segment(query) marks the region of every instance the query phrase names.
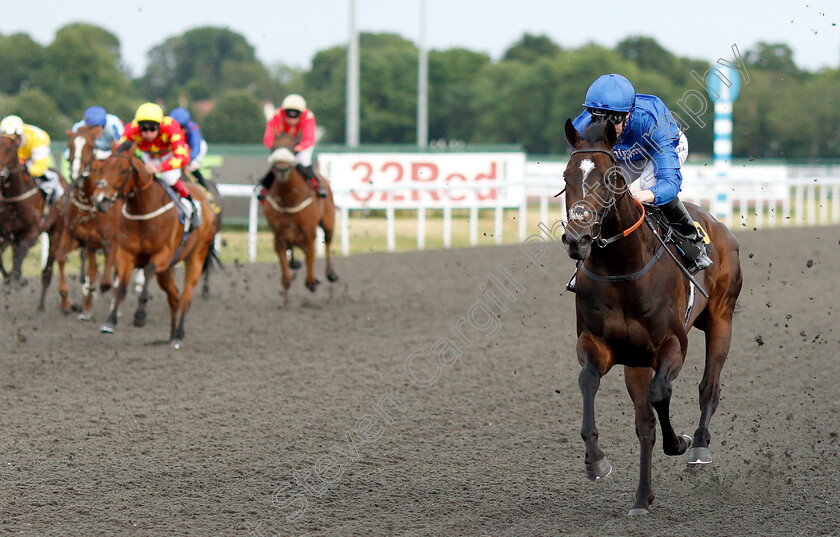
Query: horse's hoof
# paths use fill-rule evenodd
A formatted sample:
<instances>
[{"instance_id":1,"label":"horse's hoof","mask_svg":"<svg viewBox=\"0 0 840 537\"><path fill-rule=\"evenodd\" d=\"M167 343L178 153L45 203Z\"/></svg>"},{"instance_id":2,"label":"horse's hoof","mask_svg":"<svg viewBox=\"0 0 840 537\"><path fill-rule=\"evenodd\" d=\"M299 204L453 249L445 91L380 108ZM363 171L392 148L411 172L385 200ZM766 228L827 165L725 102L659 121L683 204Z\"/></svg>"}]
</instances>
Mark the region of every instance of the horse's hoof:
<instances>
[{"instance_id":1,"label":"horse's hoof","mask_svg":"<svg viewBox=\"0 0 840 537\"><path fill-rule=\"evenodd\" d=\"M108 284L102 283L104 284L100 284L100 291L103 293L105 293L112 289L112 284Z\"/></svg>"},{"instance_id":2,"label":"horse's hoof","mask_svg":"<svg viewBox=\"0 0 840 537\"><path fill-rule=\"evenodd\" d=\"M77 315L77 320L85 322L86 321L90 321L91 319L90 315L88 313L82 312Z\"/></svg>"},{"instance_id":3,"label":"horse's hoof","mask_svg":"<svg viewBox=\"0 0 840 537\"><path fill-rule=\"evenodd\" d=\"M595 481L606 478L612 471L612 466L606 458L590 463L586 464L587 477L591 480Z\"/></svg>"},{"instance_id":4,"label":"horse's hoof","mask_svg":"<svg viewBox=\"0 0 840 537\"><path fill-rule=\"evenodd\" d=\"M77 313L82 311L82 307L78 304L71 304L67 309L66 313L75 312Z\"/></svg>"},{"instance_id":5,"label":"horse's hoof","mask_svg":"<svg viewBox=\"0 0 840 537\"><path fill-rule=\"evenodd\" d=\"M307 281L306 286L311 292L315 292L317 288L317 287L320 283L320 281L316 279L312 282L308 282Z\"/></svg>"},{"instance_id":6,"label":"horse's hoof","mask_svg":"<svg viewBox=\"0 0 840 537\"><path fill-rule=\"evenodd\" d=\"M333 271L328 271L326 274L327 279L331 282L334 282L338 280L338 275Z\"/></svg>"},{"instance_id":7,"label":"horse's hoof","mask_svg":"<svg viewBox=\"0 0 840 537\"><path fill-rule=\"evenodd\" d=\"M145 315L140 316L136 315L135 314L133 321L133 326L138 327L144 327L146 323L146 319Z\"/></svg>"},{"instance_id":8,"label":"horse's hoof","mask_svg":"<svg viewBox=\"0 0 840 537\"><path fill-rule=\"evenodd\" d=\"M302 265L300 261L293 259L289 261L289 267L294 270L295 270L299 269Z\"/></svg>"},{"instance_id":9,"label":"horse's hoof","mask_svg":"<svg viewBox=\"0 0 840 537\"><path fill-rule=\"evenodd\" d=\"M687 464L692 465L697 465L708 464L712 463L711 453L709 448L703 447L694 447L689 450Z\"/></svg>"},{"instance_id":10,"label":"horse's hoof","mask_svg":"<svg viewBox=\"0 0 840 537\"><path fill-rule=\"evenodd\" d=\"M183 341L178 339L177 339L170 341L170 344L173 349L178 350L182 348L183 346Z\"/></svg>"},{"instance_id":11,"label":"horse's hoof","mask_svg":"<svg viewBox=\"0 0 840 537\"><path fill-rule=\"evenodd\" d=\"M101 325L99 329L100 333L107 333L111 334L114 333L114 326L113 326L108 323L104 323L106 324Z\"/></svg>"},{"instance_id":12,"label":"horse's hoof","mask_svg":"<svg viewBox=\"0 0 840 537\"><path fill-rule=\"evenodd\" d=\"M641 516L645 516L650 514L650 511L646 508L640 508L634 507L629 511L628 516L630 517Z\"/></svg>"},{"instance_id":13,"label":"horse's hoof","mask_svg":"<svg viewBox=\"0 0 840 537\"><path fill-rule=\"evenodd\" d=\"M682 454L686 452L692 445L692 439L693 438L688 435L682 435L682 440L680 443L680 454Z\"/></svg>"}]
</instances>

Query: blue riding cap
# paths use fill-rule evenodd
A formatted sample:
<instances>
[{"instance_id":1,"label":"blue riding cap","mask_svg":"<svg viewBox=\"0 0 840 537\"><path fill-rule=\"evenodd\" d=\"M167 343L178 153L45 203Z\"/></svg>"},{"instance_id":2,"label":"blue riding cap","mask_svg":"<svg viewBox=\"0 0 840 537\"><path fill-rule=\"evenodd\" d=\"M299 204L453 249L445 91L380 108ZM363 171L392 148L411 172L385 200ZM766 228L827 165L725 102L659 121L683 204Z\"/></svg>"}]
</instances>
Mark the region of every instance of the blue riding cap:
<instances>
[{"instance_id":1,"label":"blue riding cap","mask_svg":"<svg viewBox=\"0 0 840 537\"><path fill-rule=\"evenodd\" d=\"M191 115L184 107L178 107L170 111L169 116L180 124L182 128L187 126L191 119Z\"/></svg>"},{"instance_id":2,"label":"blue riding cap","mask_svg":"<svg viewBox=\"0 0 840 537\"><path fill-rule=\"evenodd\" d=\"M86 109L83 118L84 123L89 126L105 126L106 122L106 110L100 106L91 106Z\"/></svg>"},{"instance_id":3,"label":"blue riding cap","mask_svg":"<svg viewBox=\"0 0 840 537\"><path fill-rule=\"evenodd\" d=\"M629 112L633 107L635 103L636 93L634 88L630 82L623 76L618 74L608 74L600 77L589 87L583 107L621 112Z\"/></svg>"}]
</instances>

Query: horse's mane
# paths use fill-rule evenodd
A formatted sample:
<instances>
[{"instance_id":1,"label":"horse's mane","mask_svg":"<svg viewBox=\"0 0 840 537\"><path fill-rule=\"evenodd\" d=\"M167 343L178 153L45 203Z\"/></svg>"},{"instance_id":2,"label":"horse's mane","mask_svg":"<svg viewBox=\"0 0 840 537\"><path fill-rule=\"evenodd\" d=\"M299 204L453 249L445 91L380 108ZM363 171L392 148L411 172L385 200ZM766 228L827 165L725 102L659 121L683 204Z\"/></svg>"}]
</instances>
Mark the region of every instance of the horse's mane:
<instances>
[{"instance_id":1,"label":"horse's mane","mask_svg":"<svg viewBox=\"0 0 840 537\"><path fill-rule=\"evenodd\" d=\"M601 119L590 123L586 128L583 134L583 138L588 142L594 144L602 140L607 126L607 120Z\"/></svg>"}]
</instances>

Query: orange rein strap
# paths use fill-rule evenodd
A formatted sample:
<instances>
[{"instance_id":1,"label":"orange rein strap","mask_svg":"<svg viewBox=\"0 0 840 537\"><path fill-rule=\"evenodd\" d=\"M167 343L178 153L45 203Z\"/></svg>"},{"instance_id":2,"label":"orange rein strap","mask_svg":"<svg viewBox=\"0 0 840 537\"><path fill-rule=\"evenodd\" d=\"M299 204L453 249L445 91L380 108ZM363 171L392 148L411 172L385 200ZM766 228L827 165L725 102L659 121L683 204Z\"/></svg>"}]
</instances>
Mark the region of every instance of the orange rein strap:
<instances>
[{"instance_id":1,"label":"orange rein strap","mask_svg":"<svg viewBox=\"0 0 840 537\"><path fill-rule=\"evenodd\" d=\"M637 222L623 232L622 236L626 237L638 228L639 228L644 220L646 213L644 206L637 198L633 197L634 204L641 210L641 215Z\"/></svg>"}]
</instances>

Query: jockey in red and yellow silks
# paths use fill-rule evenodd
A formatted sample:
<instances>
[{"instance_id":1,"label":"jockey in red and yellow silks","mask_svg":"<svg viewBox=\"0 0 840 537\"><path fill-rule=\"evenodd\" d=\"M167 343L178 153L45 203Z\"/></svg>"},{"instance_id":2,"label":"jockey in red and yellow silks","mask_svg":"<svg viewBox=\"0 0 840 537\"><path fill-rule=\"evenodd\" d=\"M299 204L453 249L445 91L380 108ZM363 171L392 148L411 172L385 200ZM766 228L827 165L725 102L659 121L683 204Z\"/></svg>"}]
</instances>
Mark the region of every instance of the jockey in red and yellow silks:
<instances>
[{"instance_id":1,"label":"jockey in red and yellow silks","mask_svg":"<svg viewBox=\"0 0 840 537\"><path fill-rule=\"evenodd\" d=\"M191 221L190 228L194 229L200 225L200 216L186 187L180 178L184 168L190 161L189 149L183 132L178 122L163 114L162 109L155 103L145 103L138 108L134 120L126 126L119 144L120 148L133 142L142 154L146 172L153 174L159 174L160 180L174 189L181 197L186 211Z\"/></svg>"}]
</instances>

